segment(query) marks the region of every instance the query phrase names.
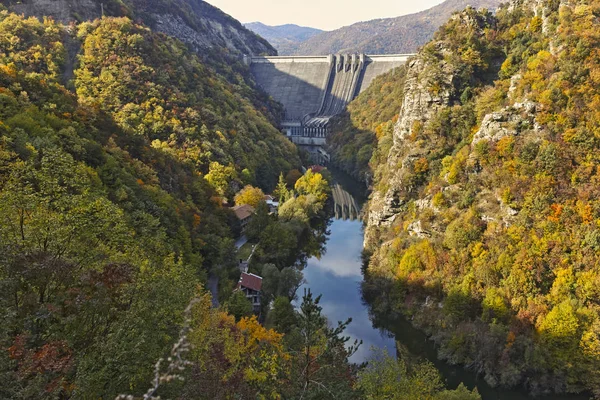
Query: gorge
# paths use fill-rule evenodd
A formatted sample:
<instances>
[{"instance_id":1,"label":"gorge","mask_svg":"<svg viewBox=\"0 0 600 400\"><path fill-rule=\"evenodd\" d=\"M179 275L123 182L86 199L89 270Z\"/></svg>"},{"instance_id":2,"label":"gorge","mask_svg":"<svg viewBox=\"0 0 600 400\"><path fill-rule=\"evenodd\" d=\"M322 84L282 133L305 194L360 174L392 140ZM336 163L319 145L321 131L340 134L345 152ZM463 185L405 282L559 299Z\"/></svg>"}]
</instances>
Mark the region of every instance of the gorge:
<instances>
[{"instance_id":1,"label":"gorge","mask_svg":"<svg viewBox=\"0 0 600 400\"><path fill-rule=\"evenodd\" d=\"M597 287L600 275L596 248L589 240L597 230L599 203L589 196L597 191L597 130L598 124L596 79L599 41L598 32L598 5L567 1L513 1L493 13L471 9L454 15L406 66L387 74L348 106L349 114L338 119L329 138L333 164L367 181L373 190L368 206L365 246L369 259L363 289L377 315L404 315L438 345L438 357L476 371L490 386L510 388L525 386L529 392L540 393L597 392L600 362L598 291L587 292L583 287ZM579 176L590 159L590 175Z\"/></svg>"},{"instance_id":2,"label":"gorge","mask_svg":"<svg viewBox=\"0 0 600 400\"><path fill-rule=\"evenodd\" d=\"M600 49L600 2L596 0L513 0L492 12L470 8L454 14L416 54L278 57L274 48L234 19L202 0L1 0L0 9L0 399L148 398L203 399L249 398L436 399L586 398L600 395ZM249 303L240 269L253 275ZM388 349L397 358L369 351L368 345ZM353 182L337 168L359 179ZM312 160L299 148L312 150Z\"/></svg>"}]
</instances>

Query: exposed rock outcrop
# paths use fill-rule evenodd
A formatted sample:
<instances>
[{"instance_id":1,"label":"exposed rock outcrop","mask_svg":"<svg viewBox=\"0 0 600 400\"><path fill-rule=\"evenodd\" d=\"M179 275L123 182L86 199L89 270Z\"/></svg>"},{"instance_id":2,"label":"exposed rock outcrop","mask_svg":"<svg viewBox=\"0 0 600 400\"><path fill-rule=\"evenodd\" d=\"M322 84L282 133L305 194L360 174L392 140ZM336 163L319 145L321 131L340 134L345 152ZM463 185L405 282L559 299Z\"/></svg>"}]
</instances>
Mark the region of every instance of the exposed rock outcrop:
<instances>
[{"instance_id":1,"label":"exposed rock outcrop","mask_svg":"<svg viewBox=\"0 0 600 400\"><path fill-rule=\"evenodd\" d=\"M276 51L268 42L247 29L238 21L202 0L130 0L125 2L106 0L24 0L5 2L10 11L25 15L38 17L49 16L64 23L75 21L92 20L104 16L126 16L143 22L158 31L174 37L189 45L197 52L218 48L227 50L233 55L238 56L243 54L254 55L275 55Z\"/></svg>"},{"instance_id":2,"label":"exposed rock outcrop","mask_svg":"<svg viewBox=\"0 0 600 400\"><path fill-rule=\"evenodd\" d=\"M500 111L487 114L482 121L480 129L474 134L472 145L484 140L495 142L507 136L515 136L519 134L523 131L532 129L538 132L541 128L535 121L535 116L537 105L531 102L524 102L522 103L515 103L513 106L504 108Z\"/></svg>"},{"instance_id":3,"label":"exposed rock outcrop","mask_svg":"<svg viewBox=\"0 0 600 400\"><path fill-rule=\"evenodd\" d=\"M441 60L428 60L423 56L418 56L410 62L405 85L403 105L401 110L399 119L394 130L394 146L402 145L405 139L410 133L416 121L426 122L442 107L449 103L452 92L453 71L449 64ZM442 55L446 52L443 48L439 48Z\"/></svg>"},{"instance_id":4,"label":"exposed rock outcrop","mask_svg":"<svg viewBox=\"0 0 600 400\"><path fill-rule=\"evenodd\" d=\"M375 191L370 201L367 221L368 227L389 226L395 220L395 216L406 202L403 196L403 177L407 171L420 156L419 150L406 145L406 140L416 126L424 123L430 119L442 108L449 104L454 93L453 80L455 75L452 66L444 61L421 54L409 62L405 86L403 103L398 120L394 129L393 140L394 144L388 155L388 170L397 172L388 178L389 185L385 192ZM448 53L439 43L438 51L442 54ZM369 241L369 229L366 230L365 241Z\"/></svg>"},{"instance_id":5,"label":"exposed rock outcrop","mask_svg":"<svg viewBox=\"0 0 600 400\"><path fill-rule=\"evenodd\" d=\"M365 245L369 247L379 228L389 226L394 222L404 206L412 199L414 187L412 181L415 177L415 165L419 159L424 160L433 151L432 144L422 138L417 139L420 131L444 109L452 106L463 90L460 66L457 62L449 44L440 40L430 44L413 59L409 62L404 90L404 96L398 120L394 128L393 143L388 155L385 176L380 178L380 182L386 182L379 190L375 190L370 199L365 237ZM473 8L461 13L456 14L451 18L455 23L465 27L481 38L487 26L493 25L493 18L490 14L475 16ZM411 226L410 232L420 237L424 235L416 226Z\"/></svg>"}]
</instances>

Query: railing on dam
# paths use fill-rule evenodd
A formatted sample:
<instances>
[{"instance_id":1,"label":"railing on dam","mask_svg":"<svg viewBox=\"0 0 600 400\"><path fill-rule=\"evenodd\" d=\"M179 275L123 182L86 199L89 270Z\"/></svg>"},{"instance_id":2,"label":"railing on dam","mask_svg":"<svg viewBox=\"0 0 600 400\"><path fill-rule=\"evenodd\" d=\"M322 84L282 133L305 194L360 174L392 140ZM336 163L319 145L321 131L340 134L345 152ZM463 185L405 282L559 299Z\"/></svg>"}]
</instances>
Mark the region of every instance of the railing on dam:
<instances>
[{"instance_id":1,"label":"railing on dam","mask_svg":"<svg viewBox=\"0 0 600 400\"><path fill-rule=\"evenodd\" d=\"M259 63L303 63L320 62L327 63L332 61L332 57L338 57L341 55L337 55L329 54L331 55L315 56L244 56L244 61L247 65ZM390 54L388 55L365 55L366 61L375 62L405 62L415 54Z\"/></svg>"}]
</instances>

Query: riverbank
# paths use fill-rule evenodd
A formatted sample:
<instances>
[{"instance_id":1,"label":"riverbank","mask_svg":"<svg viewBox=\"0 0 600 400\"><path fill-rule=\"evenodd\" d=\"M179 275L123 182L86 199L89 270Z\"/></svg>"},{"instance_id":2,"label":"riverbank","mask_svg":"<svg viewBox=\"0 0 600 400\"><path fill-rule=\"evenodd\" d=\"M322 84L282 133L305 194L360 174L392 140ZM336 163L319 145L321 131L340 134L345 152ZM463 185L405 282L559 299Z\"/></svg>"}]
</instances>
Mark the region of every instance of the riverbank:
<instances>
[{"instance_id":1,"label":"riverbank","mask_svg":"<svg viewBox=\"0 0 600 400\"><path fill-rule=\"evenodd\" d=\"M438 358L438 351L435 344L425 333L414 326L410 320L394 312L381 312L373 306L378 300L372 296L391 295L380 291L370 295L363 295L364 280L361 256L363 248L363 223L359 220L349 220L337 219L331 214L332 221L329 226L325 251L321 258L313 257L307 260L307 266L304 271L306 283L300 288L299 294L304 287L311 289L313 293L323 295L322 301L324 313L332 323L350 317L354 319L346 331L352 339L363 340L363 345L350 361L363 362L369 358L371 346L387 349L390 354L396 354L418 362L429 360L440 372L448 389L456 389L462 382L470 389L477 388L483 400L523 400L533 398L523 391L493 388L474 371L469 370L460 365L452 365ZM343 172L330 168L334 183L338 185L361 206L366 202L367 196L364 186ZM586 400L589 396L581 395L549 395L535 398L541 400Z\"/></svg>"}]
</instances>

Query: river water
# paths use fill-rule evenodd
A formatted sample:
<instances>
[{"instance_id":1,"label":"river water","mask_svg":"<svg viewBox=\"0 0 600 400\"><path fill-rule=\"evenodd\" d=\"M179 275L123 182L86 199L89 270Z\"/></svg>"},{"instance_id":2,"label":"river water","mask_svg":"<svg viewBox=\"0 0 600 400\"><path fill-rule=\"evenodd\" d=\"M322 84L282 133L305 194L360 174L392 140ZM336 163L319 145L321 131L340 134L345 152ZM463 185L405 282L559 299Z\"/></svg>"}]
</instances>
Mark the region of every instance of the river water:
<instances>
[{"instance_id":1,"label":"river water","mask_svg":"<svg viewBox=\"0 0 600 400\"><path fill-rule=\"evenodd\" d=\"M371 354L371 347L384 348L393 356L399 352L431 361L440 372L449 389L454 389L462 382L471 389L476 387L484 400L523 400L527 399L550 400L585 400L588 396L553 396L531 397L522 392L498 390L491 387L473 373L459 366L450 365L437 359L435 345L429 341L424 333L416 329L405 319L386 320L380 317L378 323L383 327L375 328L369 316L368 307L363 303L360 285L363 279L361 268L361 255L363 243L363 224L352 211L355 204L359 208L366 200L363 186L339 171L332 170L334 181L338 185L335 197L341 205L336 203L337 212L333 212L325 254L319 259L313 257L308 260L304 273L306 283L297 291L300 298L304 288L310 288L314 295L322 294L321 303L324 313L333 324L351 317L352 321L344 334L364 342L350 361L359 363L368 360Z\"/></svg>"}]
</instances>

